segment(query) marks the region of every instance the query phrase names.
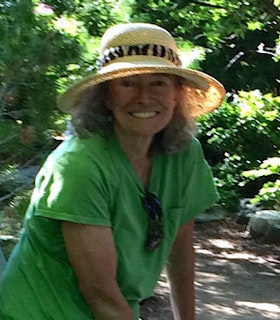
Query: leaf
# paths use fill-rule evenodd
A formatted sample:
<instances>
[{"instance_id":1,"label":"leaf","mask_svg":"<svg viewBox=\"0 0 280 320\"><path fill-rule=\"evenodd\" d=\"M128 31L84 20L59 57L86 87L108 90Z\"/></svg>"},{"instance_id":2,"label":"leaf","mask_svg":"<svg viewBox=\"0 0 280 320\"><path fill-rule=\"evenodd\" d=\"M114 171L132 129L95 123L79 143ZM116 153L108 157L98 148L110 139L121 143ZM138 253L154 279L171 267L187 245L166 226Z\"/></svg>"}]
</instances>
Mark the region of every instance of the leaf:
<instances>
[{"instance_id":1,"label":"leaf","mask_svg":"<svg viewBox=\"0 0 280 320\"><path fill-rule=\"evenodd\" d=\"M249 23L248 21L247 27L248 25L248 30L253 30L251 31L258 30L262 30L264 26L264 23L262 23L259 21L250 21Z\"/></svg>"},{"instance_id":2,"label":"leaf","mask_svg":"<svg viewBox=\"0 0 280 320\"><path fill-rule=\"evenodd\" d=\"M270 170L266 169L259 169L257 170L250 170L242 172L242 174L244 177L251 178L251 179L254 178L265 176L271 175L273 173Z\"/></svg>"}]
</instances>

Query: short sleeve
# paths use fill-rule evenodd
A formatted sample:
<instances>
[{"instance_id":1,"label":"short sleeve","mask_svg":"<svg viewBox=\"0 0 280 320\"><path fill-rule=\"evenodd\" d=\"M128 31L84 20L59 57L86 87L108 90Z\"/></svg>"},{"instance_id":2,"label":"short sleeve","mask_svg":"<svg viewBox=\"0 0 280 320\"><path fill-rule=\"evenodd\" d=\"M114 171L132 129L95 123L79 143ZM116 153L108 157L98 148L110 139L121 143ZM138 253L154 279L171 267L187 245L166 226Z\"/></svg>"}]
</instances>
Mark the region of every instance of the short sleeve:
<instances>
[{"instance_id":1,"label":"short sleeve","mask_svg":"<svg viewBox=\"0 0 280 320\"><path fill-rule=\"evenodd\" d=\"M188 166L187 164L188 177L186 181L184 193L184 200L186 212L187 214L183 218L181 222L184 223L198 215L202 213L211 206L220 198L215 185L212 172L210 167L206 161L204 155L201 145L197 139L194 139L193 142L188 151Z\"/></svg>"},{"instance_id":2,"label":"short sleeve","mask_svg":"<svg viewBox=\"0 0 280 320\"><path fill-rule=\"evenodd\" d=\"M35 215L41 216L49 218L74 222L80 223L102 225L107 226L111 226L111 221L108 208L108 192L104 178L103 170L99 163L93 161L89 157L75 153L66 153L57 159L51 155L48 160L42 168L36 180L36 185L33 197L35 204Z\"/></svg>"}]
</instances>

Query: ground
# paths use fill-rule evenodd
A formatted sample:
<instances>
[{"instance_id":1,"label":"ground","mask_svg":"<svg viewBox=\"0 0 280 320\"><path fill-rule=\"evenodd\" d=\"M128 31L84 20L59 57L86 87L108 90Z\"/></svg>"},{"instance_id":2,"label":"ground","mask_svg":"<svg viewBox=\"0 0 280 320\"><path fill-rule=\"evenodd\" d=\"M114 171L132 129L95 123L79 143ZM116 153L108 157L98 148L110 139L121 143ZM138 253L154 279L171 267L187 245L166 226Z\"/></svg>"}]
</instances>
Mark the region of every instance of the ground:
<instances>
[{"instance_id":1,"label":"ground","mask_svg":"<svg viewBox=\"0 0 280 320\"><path fill-rule=\"evenodd\" d=\"M196 268L196 306L197 320L251 320L280 319L280 244L264 243L259 239L252 239L246 230L246 226L236 224L232 218L216 222L196 223L195 230ZM173 320L169 300L169 288L164 271L152 298L143 301L141 315L143 320Z\"/></svg>"}]
</instances>

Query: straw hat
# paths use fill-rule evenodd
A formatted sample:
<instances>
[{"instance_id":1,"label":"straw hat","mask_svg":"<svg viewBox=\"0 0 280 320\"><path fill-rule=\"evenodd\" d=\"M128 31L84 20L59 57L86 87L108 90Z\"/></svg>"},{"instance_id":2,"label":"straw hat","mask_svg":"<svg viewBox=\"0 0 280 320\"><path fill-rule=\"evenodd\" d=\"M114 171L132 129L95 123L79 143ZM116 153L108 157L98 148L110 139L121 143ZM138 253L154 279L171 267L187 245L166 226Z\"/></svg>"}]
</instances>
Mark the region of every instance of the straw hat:
<instances>
[{"instance_id":1,"label":"straw hat","mask_svg":"<svg viewBox=\"0 0 280 320\"><path fill-rule=\"evenodd\" d=\"M71 113L77 106L86 89L92 86L109 80L127 76L151 73L163 73L176 75L185 79L186 84L185 88L190 104L189 106L192 116L196 117L211 111L218 107L223 101L225 94L224 87L217 80L202 72L190 69L182 68L176 43L172 36L164 29L156 25L145 23L129 23L114 26L108 29L104 34L101 41L100 54L97 64L97 72L72 86L58 98L58 107L67 113Z\"/></svg>"}]
</instances>

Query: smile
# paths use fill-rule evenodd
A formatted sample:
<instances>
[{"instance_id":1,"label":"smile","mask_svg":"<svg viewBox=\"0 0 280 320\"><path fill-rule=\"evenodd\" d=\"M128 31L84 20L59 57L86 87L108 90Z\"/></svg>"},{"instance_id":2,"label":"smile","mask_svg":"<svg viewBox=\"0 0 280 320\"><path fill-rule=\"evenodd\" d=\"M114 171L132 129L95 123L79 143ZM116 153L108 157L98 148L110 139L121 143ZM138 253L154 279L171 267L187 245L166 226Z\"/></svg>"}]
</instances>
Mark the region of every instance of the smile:
<instances>
[{"instance_id":1,"label":"smile","mask_svg":"<svg viewBox=\"0 0 280 320\"><path fill-rule=\"evenodd\" d=\"M131 112L130 115L137 118L150 118L154 117L159 113L154 111L152 112Z\"/></svg>"}]
</instances>

